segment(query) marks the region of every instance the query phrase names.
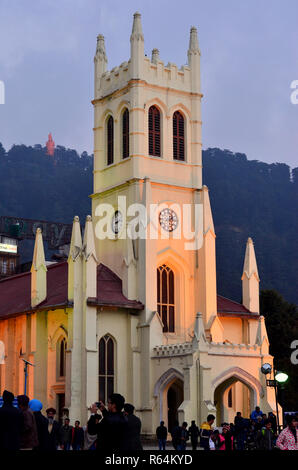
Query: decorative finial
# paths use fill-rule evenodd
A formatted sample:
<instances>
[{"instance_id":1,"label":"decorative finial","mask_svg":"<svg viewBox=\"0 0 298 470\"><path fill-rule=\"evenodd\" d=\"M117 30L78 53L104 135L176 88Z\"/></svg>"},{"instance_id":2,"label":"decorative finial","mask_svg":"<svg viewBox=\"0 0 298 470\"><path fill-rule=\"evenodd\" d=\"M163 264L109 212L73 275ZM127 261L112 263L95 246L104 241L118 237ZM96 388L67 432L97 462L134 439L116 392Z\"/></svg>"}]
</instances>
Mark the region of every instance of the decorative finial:
<instances>
[{"instance_id":1,"label":"decorative finial","mask_svg":"<svg viewBox=\"0 0 298 470\"><path fill-rule=\"evenodd\" d=\"M160 59L159 54L159 50L156 48L155 47L152 51L152 55L151 62L156 64Z\"/></svg>"}]
</instances>

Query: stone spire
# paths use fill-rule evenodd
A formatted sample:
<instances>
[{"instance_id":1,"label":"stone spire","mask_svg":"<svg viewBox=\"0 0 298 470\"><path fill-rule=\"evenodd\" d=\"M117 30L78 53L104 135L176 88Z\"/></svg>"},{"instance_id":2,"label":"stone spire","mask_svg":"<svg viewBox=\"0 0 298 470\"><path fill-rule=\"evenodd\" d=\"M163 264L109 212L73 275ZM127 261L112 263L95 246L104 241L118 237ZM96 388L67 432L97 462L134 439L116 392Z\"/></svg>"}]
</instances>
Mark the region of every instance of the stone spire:
<instances>
[{"instance_id":1,"label":"stone spire","mask_svg":"<svg viewBox=\"0 0 298 470\"><path fill-rule=\"evenodd\" d=\"M159 50L156 48L155 47L152 51L152 55L151 62L155 64L157 64L157 63L160 59L159 54Z\"/></svg>"},{"instance_id":2,"label":"stone spire","mask_svg":"<svg viewBox=\"0 0 298 470\"><path fill-rule=\"evenodd\" d=\"M83 243L83 247L82 251L83 255L84 273L85 279L84 278L85 294L86 298L91 297L97 297L97 267L98 263L96 254L94 234L92 218L89 214L86 219Z\"/></svg>"},{"instance_id":3,"label":"stone spire","mask_svg":"<svg viewBox=\"0 0 298 470\"><path fill-rule=\"evenodd\" d=\"M251 311L259 313L259 278L255 253L253 242L251 238L248 238L246 245L246 248L244 264L242 278L242 299L243 305Z\"/></svg>"},{"instance_id":4,"label":"stone spire","mask_svg":"<svg viewBox=\"0 0 298 470\"><path fill-rule=\"evenodd\" d=\"M31 306L35 307L45 300L47 296L47 271L45 259L42 232L40 228L37 228L35 237L35 241L33 257L31 269Z\"/></svg>"},{"instance_id":5,"label":"stone spire","mask_svg":"<svg viewBox=\"0 0 298 470\"><path fill-rule=\"evenodd\" d=\"M74 274L74 265L78 265L81 261L82 240L81 233L81 229L79 220L79 216L75 216L73 222L71 241L68 260L68 299L73 301L74 297L74 287L77 282L79 282L77 279L77 275Z\"/></svg>"},{"instance_id":6,"label":"stone spire","mask_svg":"<svg viewBox=\"0 0 298 470\"><path fill-rule=\"evenodd\" d=\"M107 57L106 53L105 46L104 36L100 34L97 37L97 42L96 53L94 59L94 74L95 74L94 78L95 98L98 97L100 86L100 79L102 75L107 69Z\"/></svg>"},{"instance_id":7,"label":"stone spire","mask_svg":"<svg viewBox=\"0 0 298 470\"><path fill-rule=\"evenodd\" d=\"M208 187L205 185L203 185L202 190L202 194L203 214L203 220L204 236L210 229L215 235L215 232L212 213L210 202L209 193Z\"/></svg>"},{"instance_id":8,"label":"stone spire","mask_svg":"<svg viewBox=\"0 0 298 470\"><path fill-rule=\"evenodd\" d=\"M193 54L198 54L200 53L199 48L198 41L197 28L193 26L192 25L190 32L190 36L189 45L188 54L195 53Z\"/></svg>"},{"instance_id":9,"label":"stone spire","mask_svg":"<svg viewBox=\"0 0 298 470\"><path fill-rule=\"evenodd\" d=\"M131 46L131 59L130 57L131 65L131 74L133 79L141 78L143 69L144 57L144 38L142 28L141 20L141 16L139 12L136 12L134 15L133 25L132 29L132 33L130 38Z\"/></svg>"},{"instance_id":10,"label":"stone spire","mask_svg":"<svg viewBox=\"0 0 298 470\"><path fill-rule=\"evenodd\" d=\"M191 69L191 73L192 91L199 93L200 91L200 52L198 42L197 28L193 26L190 31L190 36L188 54L188 64Z\"/></svg>"}]
</instances>

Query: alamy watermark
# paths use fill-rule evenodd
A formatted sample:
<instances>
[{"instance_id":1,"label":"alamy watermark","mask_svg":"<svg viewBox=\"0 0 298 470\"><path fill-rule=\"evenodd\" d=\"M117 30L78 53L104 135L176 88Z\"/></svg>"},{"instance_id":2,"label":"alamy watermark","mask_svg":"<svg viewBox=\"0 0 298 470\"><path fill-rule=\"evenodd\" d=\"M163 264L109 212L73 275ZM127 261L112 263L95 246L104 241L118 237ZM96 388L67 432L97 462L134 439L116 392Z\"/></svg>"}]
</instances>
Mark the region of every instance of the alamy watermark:
<instances>
[{"instance_id":1,"label":"alamy watermark","mask_svg":"<svg viewBox=\"0 0 298 470\"><path fill-rule=\"evenodd\" d=\"M169 204L165 203L155 204L150 204L146 207L144 204L138 203L127 205L127 198L119 195L117 203L117 211L112 204L103 203L98 205L95 211L95 216L100 218L95 225L95 234L97 238L101 240L106 239L148 239L152 240L161 239L169 239L184 240L184 250L197 250L201 248L203 244L203 204L181 204L175 203Z\"/></svg>"},{"instance_id":2,"label":"alamy watermark","mask_svg":"<svg viewBox=\"0 0 298 470\"><path fill-rule=\"evenodd\" d=\"M293 80L291 83L290 88L293 89L292 94L291 92L291 97L290 97L292 105L293 104L298 104L298 80Z\"/></svg>"},{"instance_id":3,"label":"alamy watermark","mask_svg":"<svg viewBox=\"0 0 298 470\"><path fill-rule=\"evenodd\" d=\"M291 363L295 365L298 365L298 340L293 340L290 346L292 350L293 348L294 350L291 355Z\"/></svg>"}]
</instances>

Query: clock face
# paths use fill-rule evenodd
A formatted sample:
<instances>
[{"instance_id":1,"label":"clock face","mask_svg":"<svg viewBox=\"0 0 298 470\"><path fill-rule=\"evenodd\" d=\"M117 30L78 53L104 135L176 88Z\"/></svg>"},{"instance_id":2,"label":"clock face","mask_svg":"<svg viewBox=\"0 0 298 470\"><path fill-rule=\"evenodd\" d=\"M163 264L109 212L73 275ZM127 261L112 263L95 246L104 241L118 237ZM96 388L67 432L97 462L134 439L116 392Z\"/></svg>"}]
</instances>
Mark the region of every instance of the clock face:
<instances>
[{"instance_id":1,"label":"clock face","mask_svg":"<svg viewBox=\"0 0 298 470\"><path fill-rule=\"evenodd\" d=\"M160 212L159 217L159 221L162 228L166 231L171 232L175 230L177 228L178 224L178 217L176 213L172 209L166 208Z\"/></svg>"},{"instance_id":2,"label":"clock face","mask_svg":"<svg viewBox=\"0 0 298 470\"><path fill-rule=\"evenodd\" d=\"M113 232L117 235L118 234L121 232L123 225L123 218L122 213L118 210L116 210L112 218L112 222L111 223Z\"/></svg>"}]
</instances>

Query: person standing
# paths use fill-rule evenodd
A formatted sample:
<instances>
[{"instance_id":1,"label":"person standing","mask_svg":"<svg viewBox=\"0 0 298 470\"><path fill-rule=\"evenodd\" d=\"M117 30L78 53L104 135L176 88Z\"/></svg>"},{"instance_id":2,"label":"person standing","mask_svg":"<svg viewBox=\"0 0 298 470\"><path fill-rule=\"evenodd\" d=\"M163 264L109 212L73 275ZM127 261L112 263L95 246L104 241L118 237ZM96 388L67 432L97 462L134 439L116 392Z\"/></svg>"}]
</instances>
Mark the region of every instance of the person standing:
<instances>
[{"instance_id":1,"label":"person standing","mask_svg":"<svg viewBox=\"0 0 298 470\"><path fill-rule=\"evenodd\" d=\"M223 450L228 451L234 450L233 441L233 436L231 432L229 424L225 423L223 423L223 427L222 432L219 436L220 438L220 446L219 450Z\"/></svg>"},{"instance_id":2,"label":"person standing","mask_svg":"<svg viewBox=\"0 0 298 470\"><path fill-rule=\"evenodd\" d=\"M71 444L72 440L72 432L73 428L74 427L70 426L70 422L69 418L65 418L64 421L64 425L60 427L60 445L62 450L69 451L70 449Z\"/></svg>"},{"instance_id":3,"label":"person standing","mask_svg":"<svg viewBox=\"0 0 298 470\"><path fill-rule=\"evenodd\" d=\"M256 439L256 443L257 449L262 450L273 450L275 441L275 437L270 420L266 419L264 423L264 427L260 430L257 433Z\"/></svg>"},{"instance_id":4,"label":"person standing","mask_svg":"<svg viewBox=\"0 0 298 470\"><path fill-rule=\"evenodd\" d=\"M107 453L111 453L124 450L123 447L125 434L127 430L127 419L122 412L124 406L125 400L123 396L117 393L113 393L108 399L108 409L105 408L103 402L99 402L99 410L101 411L103 418L97 425L97 435L96 450ZM97 406L95 403L91 408L92 415L90 417L88 423L88 428L91 429L96 419L95 415L97 411Z\"/></svg>"},{"instance_id":5,"label":"person standing","mask_svg":"<svg viewBox=\"0 0 298 470\"><path fill-rule=\"evenodd\" d=\"M212 433L212 426L215 420L215 416L211 414L210 413L207 417L207 421L206 421L201 424L200 431L200 446L206 451L210 450L209 445L209 440Z\"/></svg>"},{"instance_id":6,"label":"person standing","mask_svg":"<svg viewBox=\"0 0 298 470\"><path fill-rule=\"evenodd\" d=\"M250 418L255 422L257 422L258 421L258 417L261 417L262 418L263 413L260 409L260 407L256 406L255 410L252 412Z\"/></svg>"},{"instance_id":7,"label":"person standing","mask_svg":"<svg viewBox=\"0 0 298 470\"><path fill-rule=\"evenodd\" d=\"M53 450L57 450L60 440L60 426L58 422L54 419L56 414L56 410L51 407L46 410L47 416L47 424L48 428L47 441L48 450L52 451Z\"/></svg>"},{"instance_id":8,"label":"person standing","mask_svg":"<svg viewBox=\"0 0 298 470\"><path fill-rule=\"evenodd\" d=\"M47 450L48 446L47 444L48 430L48 423L46 417L42 415L41 411L43 406L43 405L40 401L36 399L33 399L29 401L29 407L32 411L34 415L37 429L38 441L38 445L37 450L43 450L41 451Z\"/></svg>"},{"instance_id":9,"label":"person standing","mask_svg":"<svg viewBox=\"0 0 298 470\"><path fill-rule=\"evenodd\" d=\"M287 423L287 427L280 433L277 439L276 444L277 447L282 450L298 450L298 422L296 416L292 415L287 415L286 418Z\"/></svg>"},{"instance_id":10,"label":"person standing","mask_svg":"<svg viewBox=\"0 0 298 470\"><path fill-rule=\"evenodd\" d=\"M237 450L244 450L245 433L244 428L245 430L245 421L241 414L241 412L237 412L237 413L234 419L234 431L237 444Z\"/></svg>"},{"instance_id":11,"label":"person standing","mask_svg":"<svg viewBox=\"0 0 298 470\"><path fill-rule=\"evenodd\" d=\"M29 397L25 395L20 395L17 397L18 405L23 415L24 421L24 425L21 433L20 450L32 450L38 447L39 444L38 439L37 428L35 419L34 415L32 411L29 407Z\"/></svg>"},{"instance_id":12,"label":"person standing","mask_svg":"<svg viewBox=\"0 0 298 470\"><path fill-rule=\"evenodd\" d=\"M138 417L134 415L134 406L130 404L124 404L124 414L127 420L127 426L124 438L123 449L126 452L130 452L141 451L142 447L140 435L141 433L141 421Z\"/></svg>"},{"instance_id":13,"label":"person standing","mask_svg":"<svg viewBox=\"0 0 298 470\"><path fill-rule=\"evenodd\" d=\"M172 444L175 450L179 450L179 446L181 445L181 426L180 428L179 423L177 420L174 422L174 426L171 432L172 440Z\"/></svg>"},{"instance_id":14,"label":"person standing","mask_svg":"<svg viewBox=\"0 0 298 470\"><path fill-rule=\"evenodd\" d=\"M0 450L9 450L14 451L20 449L20 443L21 433L23 426L24 422L24 418L22 412L18 409L13 406L14 394L6 390L3 393L3 405L0 409Z\"/></svg>"},{"instance_id":15,"label":"person standing","mask_svg":"<svg viewBox=\"0 0 298 470\"><path fill-rule=\"evenodd\" d=\"M189 433L191 440L192 450L196 450L198 445L199 429L194 420L191 421L191 425L189 428Z\"/></svg>"},{"instance_id":16,"label":"person standing","mask_svg":"<svg viewBox=\"0 0 298 470\"><path fill-rule=\"evenodd\" d=\"M72 439L71 446L72 444L72 449L76 451L81 450L83 449L84 445L84 431L82 427L80 427L80 421L76 420L75 422L75 426L72 429Z\"/></svg>"},{"instance_id":17,"label":"person standing","mask_svg":"<svg viewBox=\"0 0 298 470\"><path fill-rule=\"evenodd\" d=\"M160 450L164 450L166 449L167 433L168 433L167 429L164 424L164 421L161 421L160 424L161 425L156 428L156 436L158 441L159 449Z\"/></svg>"},{"instance_id":18,"label":"person standing","mask_svg":"<svg viewBox=\"0 0 298 470\"><path fill-rule=\"evenodd\" d=\"M180 444L178 448L178 450L186 451L187 442L188 438L189 440L189 434L187 428L187 422L183 422L181 429L181 433Z\"/></svg>"}]
</instances>

